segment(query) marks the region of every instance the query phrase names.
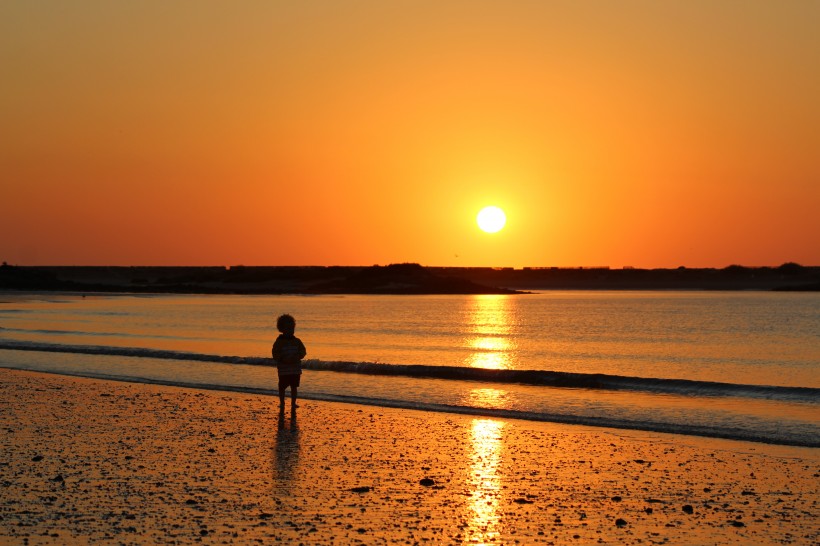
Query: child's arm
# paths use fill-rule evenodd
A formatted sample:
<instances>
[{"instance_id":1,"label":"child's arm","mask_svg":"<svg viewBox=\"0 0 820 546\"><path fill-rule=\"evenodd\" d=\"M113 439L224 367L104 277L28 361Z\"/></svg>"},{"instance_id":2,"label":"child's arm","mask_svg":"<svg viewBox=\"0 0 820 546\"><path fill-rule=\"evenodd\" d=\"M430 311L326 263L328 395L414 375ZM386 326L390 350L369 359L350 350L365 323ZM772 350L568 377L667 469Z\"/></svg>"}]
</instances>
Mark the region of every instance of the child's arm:
<instances>
[{"instance_id":1,"label":"child's arm","mask_svg":"<svg viewBox=\"0 0 820 546\"><path fill-rule=\"evenodd\" d=\"M273 343L271 352L273 361L278 364L278 362L281 358L281 344L278 339Z\"/></svg>"}]
</instances>

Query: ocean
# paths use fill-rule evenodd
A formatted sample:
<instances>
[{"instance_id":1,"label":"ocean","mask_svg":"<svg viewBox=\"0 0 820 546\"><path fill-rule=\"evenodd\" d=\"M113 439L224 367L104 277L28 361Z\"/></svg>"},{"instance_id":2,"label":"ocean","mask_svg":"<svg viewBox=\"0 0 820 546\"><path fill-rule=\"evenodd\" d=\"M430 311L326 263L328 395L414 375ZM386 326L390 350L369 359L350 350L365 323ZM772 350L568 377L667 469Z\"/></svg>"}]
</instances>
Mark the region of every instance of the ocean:
<instances>
[{"instance_id":1,"label":"ocean","mask_svg":"<svg viewBox=\"0 0 820 546\"><path fill-rule=\"evenodd\" d=\"M820 448L820 293L752 292L552 291L521 295L457 295L401 296L395 295L303 296L22 294L0 293L0 366L97 378L271 394L276 393L276 372L269 360L277 315L288 312L296 317L298 334L309 350L299 396L303 398L435 411L712 437Z\"/></svg>"}]
</instances>

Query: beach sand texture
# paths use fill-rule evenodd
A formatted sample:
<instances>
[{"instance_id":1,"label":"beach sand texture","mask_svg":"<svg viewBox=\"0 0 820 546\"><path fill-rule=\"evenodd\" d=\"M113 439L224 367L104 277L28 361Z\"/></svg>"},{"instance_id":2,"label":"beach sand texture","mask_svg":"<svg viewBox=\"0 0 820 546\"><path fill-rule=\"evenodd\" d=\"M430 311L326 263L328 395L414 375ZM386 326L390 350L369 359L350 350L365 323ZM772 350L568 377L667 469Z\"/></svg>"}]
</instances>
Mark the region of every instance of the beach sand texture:
<instances>
[{"instance_id":1,"label":"beach sand texture","mask_svg":"<svg viewBox=\"0 0 820 546\"><path fill-rule=\"evenodd\" d=\"M276 397L113 382L0 369L0 544L129 543L458 544L720 544L819 543L818 496L820 457L816 450L674 436L393 409L303 400L293 419L290 408L281 417Z\"/></svg>"}]
</instances>

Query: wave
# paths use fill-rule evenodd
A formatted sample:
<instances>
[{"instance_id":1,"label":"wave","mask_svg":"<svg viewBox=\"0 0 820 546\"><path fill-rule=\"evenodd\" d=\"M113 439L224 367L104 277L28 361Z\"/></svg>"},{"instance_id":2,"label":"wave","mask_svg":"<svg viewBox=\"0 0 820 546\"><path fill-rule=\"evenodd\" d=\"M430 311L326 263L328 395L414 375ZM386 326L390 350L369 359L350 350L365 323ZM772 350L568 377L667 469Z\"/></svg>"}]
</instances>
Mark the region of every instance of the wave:
<instances>
[{"instance_id":1,"label":"wave","mask_svg":"<svg viewBox=\"0 0 820 546\"><path fill-rule=\"evenodd\" d=\"M516 384L559 388L642 392L647 393L702 397L735 397L764 399L793 402L820 403L820 388L755 385L678 379L635 377L593 373L588 374L541 370L515 370L423 365L391 364L361 362L306 360L303 365L305 369L357 374L411 377L415 378L472 381L502 384ZM0 341L0 349L165 359L259 366L270 366L272 361L268 358L218 355L144 348L57 344L13 341Z\"/></svg>"},{"instance_id":2,"label":"wave","mask_svg":"<svg viewBox=\"0 0 820 546\"><path fill-rule=\"evenodd\" d=\"M473 368L449 366L405 365L372 363L309 361L305 367L311 369L380 375L397 375L427 378L477 381L566 388L605 390L625 390L689 396L731 396L809 402L820 402L820 389L804 387L794 387L750 385L677 379L649 378L594 373L590 374L552 371Z\"/></svg>"}]
</instances>

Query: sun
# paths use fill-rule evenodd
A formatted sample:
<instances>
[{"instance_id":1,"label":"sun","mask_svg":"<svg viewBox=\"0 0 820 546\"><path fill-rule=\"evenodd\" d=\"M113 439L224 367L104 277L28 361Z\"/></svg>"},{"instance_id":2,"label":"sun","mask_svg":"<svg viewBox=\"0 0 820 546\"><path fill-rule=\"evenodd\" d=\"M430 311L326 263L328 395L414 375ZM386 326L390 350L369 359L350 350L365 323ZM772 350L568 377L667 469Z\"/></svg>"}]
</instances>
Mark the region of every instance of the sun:
<instances>
[{"instance_id":1,"label":"sun","mask_svg":"<svg viewBox=\"0 0 820 546\"><path fill-rule=\"evenodd\" d=\"M495 233L501 230L504 226L506 222L506 216L503 210L495 206L488 206L481 209L476 218L477 223L481 230L488 233Z\"/></svg>"}]
</instances>

